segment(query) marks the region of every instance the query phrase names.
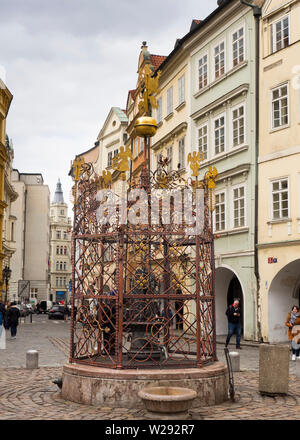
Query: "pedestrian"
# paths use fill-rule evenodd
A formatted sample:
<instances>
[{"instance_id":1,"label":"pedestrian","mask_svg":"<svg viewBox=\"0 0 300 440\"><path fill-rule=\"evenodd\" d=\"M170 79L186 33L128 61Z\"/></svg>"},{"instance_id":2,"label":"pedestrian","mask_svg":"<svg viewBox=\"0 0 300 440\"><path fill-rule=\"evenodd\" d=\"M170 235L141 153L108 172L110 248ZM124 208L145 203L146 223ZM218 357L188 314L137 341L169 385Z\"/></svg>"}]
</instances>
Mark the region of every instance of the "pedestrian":
<instances>
[{"instance_id":1,"label":"pedestrian","mask_svg":"<svg viewBox=\"0 0 300 440\"><path fill-rule=\"evenodd\" d=\"M66 321L68 320L69 310L66 302L65 301L64 308L64 320Z\"/></svg>"},{"instance_id":2,"label":"pedestrian","mask_svg":"<svg viewBox=\"0 0 300 440\"><path fill-rule=\"evenodd\" d=\"M17 327L19 323L20 313L20 312L17 306L16 302L12 302L10 307L8 308L7 315L10 325L11 337L12 339L16 339L17 331Z\"/></svg>"},{"instance_id":3,"label":"pedestrian","mask_svg":"<svg viewBox=\"0 0 300 440\"><path fill-rule=\"evenodd\" d=\"M233 303L234 304L229 305L226 311L226 313L228 321L228 332L226 340L225 347L227 347L233 334L236 333L236 348L238 349L242 349L240 345L241 333L241 326L240 322L241 312L239 299L235 299Z\"/></svg>"},{"instance_id":4,"label":"pedestrian","mask_svg":"<svg viewBox=\"0 0 300 440\"><path fill-rule=\"evenodd\" d=\"M4 324L5 306L1 301L0 306L0 349L5 349L6 347L6 340Z\"/></svg>"},{"instance_id":5,"label":"pedestrian","mask_svg":"<svg viewBox=\"0 0 300 440\"><path fill-rule=\"evenodd\" d=\"M285 325L288 327L288 338L290 342L291 340L292 360L295 361L297 357L297 359L300 359L300 346L298 338L300 337L300 316L299 307L298 307L294 305L291 310L288 314L287 316Z\"/></svg>"}]
</instances>

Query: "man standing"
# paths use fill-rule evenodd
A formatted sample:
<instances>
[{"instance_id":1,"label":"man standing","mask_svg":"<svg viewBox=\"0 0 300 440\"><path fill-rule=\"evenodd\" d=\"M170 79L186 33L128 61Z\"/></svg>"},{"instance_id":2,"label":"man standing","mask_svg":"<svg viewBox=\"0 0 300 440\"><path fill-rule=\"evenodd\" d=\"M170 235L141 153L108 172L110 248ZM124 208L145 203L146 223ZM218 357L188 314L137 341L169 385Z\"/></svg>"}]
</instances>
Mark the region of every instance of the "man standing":
<instances>
[{"instance_id":1,"label":"man standing","mask_svg":"<svg viewBox=\"0 0 300 440\"><path fill-rule=\"evenodd\" d=\"M237 349L241 349L240 343L241 335L241 327L240 320L241 312L238 299L235 299L233 304L228 306L226 313L228 320L228 333L227 335L225 347L227 347L229 343L230 339L234 332L235 334L236 332L236 347Z\"/></svg>"},{"instance_id":2,"label":"man standing","mask_svg":"<svg viewBox=\"0 0 300 440\"><path fill-rule=\"evenodd\" d=\"M12 339L16 339L17 329L17 327L19 323L20 312L16 304L16 302L12 302L12 303L7 312L8 319L10 324L11 336Z\"/></svg>"}]
</instances>

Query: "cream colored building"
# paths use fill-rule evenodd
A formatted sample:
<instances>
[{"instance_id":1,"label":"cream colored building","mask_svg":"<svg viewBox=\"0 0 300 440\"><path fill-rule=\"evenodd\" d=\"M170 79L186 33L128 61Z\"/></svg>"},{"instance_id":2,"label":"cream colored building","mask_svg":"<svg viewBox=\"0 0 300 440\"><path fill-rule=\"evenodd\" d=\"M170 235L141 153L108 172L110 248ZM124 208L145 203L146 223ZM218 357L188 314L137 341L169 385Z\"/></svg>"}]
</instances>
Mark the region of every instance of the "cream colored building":
<instances>
[{"instance_id":1,"label":"cream colored building","mask_svg":"<svg viewBox=\"0 0 300 440\"><path fill-rule=\"evenodd\" d=\"M69 302L69 283L71 279L71 219L68 215L68 206L64 201L62 187L59 179L58 181L53 201L50 206L50 301L65 301Z\"/></svg>"},{"instance_id":2,"label":"cream colored building","mask_svg":"<svg viewBox=\"0 0 300 440\"><path fill-rule=\"evenodd\" d=\"M12 205L11 214L17 218L15 231L16 243L16 250L11 259L11 265L12 275L10 283L10 287L12 298L17 298L21 301L30 301L34 303L44 300L50 300L49 281L49 234L50 228L49 219L50 197L49 187L44 184L43 176L41 174L21 173L17 170L13 170L12 175L12 183L18 195L18 199Z\"/></svg>"},{"instance_id":3,"label":"cream colored building","mask_svg":"<svg viewBox=\"0 0 300 440\"><path fill-rule=\"evenodd\" d=\"M168 171L180 170L183 176L186 176L187 164L187 156L191 149L190 130L189 117L190 113L189 70L189 53L182 48L174 55L171 53L158 68L161 73L159 84L160 92L157 96L157 100L158 108L152 112L158 125L158 129L156 134L152 140L152 155L151 159L152 167L153 172L159 167L158 162L161 156L169 159Z\"/></svg>"},{"instance_id":4,"label":"cream colored building","mask_svg":"<svg viewBox=\"0 0 300 440\"><path fill-rule=\"evenodd\" d=\"M7 161L5 165L4 182L4 199L6 206L4 213L3 222L3 235L2 244L3 252L5 256L3 262L3 267L11 267L11 259L13 255L16 251L16 224L17 218L12 212L12 204L18 199L18 194L15 189L11 182L12 176L12 166L14 155L13 147L12 142L7 135L6 139L7 157ZM8 286L7 299L17 299L14 297L10 298L10 282L8 282ZM1 293L5 295L5 291L6 287L4 283Z\"/></svg>"},{"instance_id":5,"label":"cream colored building","mask_svg":"<svg viewBox=\"0 0 300 440\"><path fill-rule=\"evenodd\" d=\"M260 113L259 170L259 235L258 246L260 281L260 309L263 340L271 342L287 341L287 330L285 326L285 318L293 305L299 305L300 277L300 80L300 28L299 24L300 10L300 1L268 0L264 5L261 27L262 43L261 52Z\"/></svg>"}]
</instances>

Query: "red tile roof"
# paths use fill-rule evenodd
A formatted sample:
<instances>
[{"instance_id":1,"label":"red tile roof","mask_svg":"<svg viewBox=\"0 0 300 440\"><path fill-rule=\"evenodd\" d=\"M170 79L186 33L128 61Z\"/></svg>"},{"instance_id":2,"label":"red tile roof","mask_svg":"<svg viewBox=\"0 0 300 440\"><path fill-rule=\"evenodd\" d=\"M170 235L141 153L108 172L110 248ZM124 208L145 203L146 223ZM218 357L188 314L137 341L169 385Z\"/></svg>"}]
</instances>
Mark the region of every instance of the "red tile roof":
<instances>
[{"instance_id":1,"label":"red tile roof","mask_svg":"<svg viewBox=\"0 0 300 440\"><path fill-rule=\"evenodd\" d=\"M154 66L154 70L158 69L159 67L162 63L167 57L166 56L154 55L151 54L150 57L151 64Z\"/></svg>"}]
</instances>

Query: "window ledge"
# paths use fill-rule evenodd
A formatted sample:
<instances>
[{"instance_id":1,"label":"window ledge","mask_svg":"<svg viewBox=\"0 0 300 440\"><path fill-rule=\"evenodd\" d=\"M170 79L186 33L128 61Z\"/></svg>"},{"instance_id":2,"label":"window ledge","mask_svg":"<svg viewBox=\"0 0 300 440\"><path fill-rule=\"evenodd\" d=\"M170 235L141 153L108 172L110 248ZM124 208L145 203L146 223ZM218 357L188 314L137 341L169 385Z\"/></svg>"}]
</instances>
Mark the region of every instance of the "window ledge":
<instances>
[{"instance_id":1,"label":"window ledge","mask_svg":"<svg viewBox=\"0 0 300 440\"><path fill-rule=\"evenodd\" d=\"M157 123L157 128L159 128L163 125L163 121L159 121L161 122Z\"/></svg>"},{"instance_id":2,"label":"window ledge","mask_svg":"<svg viewBox=\"0 0 300 440\"><path fill-rule=\"evenodd\" d=\"M286 124L288 125L279 126L281 127L272 128L269 133L272 133L280 131L285 129L290 128L290 124Z\"/></svg>"},{"instance_id":3,"label":"window ledge","mask_svg":"<svg viewBox=\"0 0 300 440\"><path fill-rule=\"evenodd\" d=\"M184 101L178 105L175 109L178 113L182 108L184 108L186 105L186 101Z\"/></svg>"},{"instance_id":4,"label":"window ledge","mask_svg":"<svg viewBox=\"0 0 300 440\"><path fill-rule=\"evenodd\" d=\"M290 218L282 218L284 219L269 220L267 223L268 225L273 224L278 224L292 222L292 219Z\"/></svg>"},{"instance_id":5,"label":"window ledge","mask_svg":"<svg viewBox=\"0 0 300 440\"><path fill-rule=\"evenodd\" d=\"M204 88L200 90L195 94L193 95L195 99L196 99L204 93L212 88L216 85L230 76L244 67L248 65L248 61L246 60L234 67L226 73L225 73L220 77L216 79L211 83L209 84Z\"/></svg>"},{"instance_id":6,"label":"window ledge","mask_svg":"<svg viewBox=\"0 0 300 440\"><path fill-rule=\"evenodd\" d=\"M236 228L228 230L219 231L215 231L214 234L215 237L218 238L224 237L226 236L235 235L237 234L249 232L249 227L239 227L241 228Z\"/></svg>"},{"instance_id":7,"label":"window ledge","mask_svg":"<svg viewBox=\"0 0 300 440\"><path fill-rule=\"evenodd\" d=\"M200 169L204 168L219 161L224 160L234 155L247 150L249 149L249 146L247 145L243 145L239 147L233 147L230 151L222 153L213 157L212 159L208 159L204 160L201 164Z\"/></svg>"},{"instance_id":8,"label":"window ledge","mask_svg":"<svg viewBox=\"0 0 300 440\"><path fill-rule=\"evenodd\" d=\"M172 112L168 114L164 119L167 121L173 117L174 113Z\"/></svg>"}]
</instances>

